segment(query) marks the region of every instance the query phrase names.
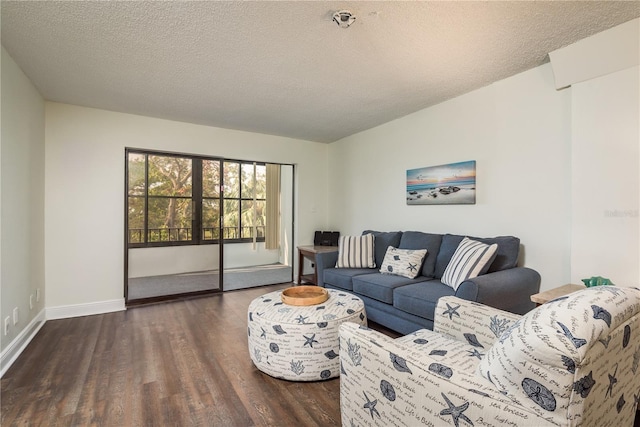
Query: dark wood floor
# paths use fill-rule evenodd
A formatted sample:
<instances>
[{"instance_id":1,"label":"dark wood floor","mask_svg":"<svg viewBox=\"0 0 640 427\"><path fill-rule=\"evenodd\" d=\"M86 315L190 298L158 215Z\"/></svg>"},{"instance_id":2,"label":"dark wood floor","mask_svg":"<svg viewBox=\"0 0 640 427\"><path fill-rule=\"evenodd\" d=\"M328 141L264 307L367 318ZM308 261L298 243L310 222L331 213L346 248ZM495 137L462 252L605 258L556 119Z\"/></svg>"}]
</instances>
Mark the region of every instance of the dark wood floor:
<instances>
[{"instance_id":1,"label":"dark wood floor","mask_svg":"<svg viewBox=\"0 0 640 427\"><path fill-rule=\"evenodd\" d=\"M152 425L195 426L328 426L340 424L339 397L339 379L311 383L291 382L271 378L256 369L249 358L246 333L247 328L246 311L251 300L260 295L290 285L274 285L211 296L133 308L126 311L78 318L48 321L1 381L1 425L120 426Z\"/></svg>"},{"instance_id":2,"label":"dark wood floor","mask_svg":"<svg viewBox=\"0 0 640 427\"><path fill-rule=\"evenodd\" d=\"M269 291L283 288L290 285L274 285L207 297L139 307L122 312L47 322L23 353L1 380L0 425L5 426L21 425L52 426L327 426L340 425L339 396L339 379L311 383L289 382L272 378L254 368L248 354L246 332L246 310L251 300ZM392 336L398 335L377 325L370 325Z\"/></svg>"}]
</instances>

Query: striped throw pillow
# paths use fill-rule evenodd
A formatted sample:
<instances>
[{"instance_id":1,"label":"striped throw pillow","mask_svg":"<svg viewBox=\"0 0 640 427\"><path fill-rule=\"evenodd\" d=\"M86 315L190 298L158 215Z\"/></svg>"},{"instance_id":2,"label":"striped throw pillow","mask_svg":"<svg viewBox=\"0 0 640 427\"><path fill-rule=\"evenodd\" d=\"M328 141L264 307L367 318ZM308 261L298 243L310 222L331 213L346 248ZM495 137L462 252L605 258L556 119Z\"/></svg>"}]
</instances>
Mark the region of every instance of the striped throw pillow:
<instances>
[{"instance_id":1,"label":"striped throw pillow","mask_svg":"<svg viewBox=\"0 0 640 427\"><path fill-rule=\"evenodd\" d=\"M465 237L460 243L448 264L440 281L456 290L465 280L476 277L483 273L495 258L497 254L498 244L488 245Z\"/></svg>"},{"instance_id":2,"label":"striped throw pillow","mask_svg":"<svg viewBox=\"0 0 640 427\"><path fill-rule=\"evenodd\" d=\"M338 244L339 248L339 253L336 268L375 268L374 249L374 234L365 234L360 236L340 236Z\"/></svg>"}]
</instances>

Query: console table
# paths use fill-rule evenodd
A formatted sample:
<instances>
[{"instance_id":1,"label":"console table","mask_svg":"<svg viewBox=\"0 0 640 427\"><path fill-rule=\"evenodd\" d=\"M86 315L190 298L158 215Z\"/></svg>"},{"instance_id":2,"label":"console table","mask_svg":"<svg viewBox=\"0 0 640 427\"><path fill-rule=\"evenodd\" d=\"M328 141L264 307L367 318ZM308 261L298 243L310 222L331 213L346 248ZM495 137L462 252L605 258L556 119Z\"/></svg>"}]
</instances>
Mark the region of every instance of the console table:
<instances>
[{"instance_id":1,"label":"console table","mask_svg":"<svg viewBox=\"0 0 640 427\"><path fill-rule=\"evenodd\" d=\"M315 262L316 254L322 253L337 252L338 250L338 246L298 246L298 277L297 284L300 285L304 282L317 285L317 267ZM304 266L304 260L305 258L310 260L314 265L314 274L303 274Z\"/></svg>"},{"instance_id":2,"label":"console table","mask_svg":"<svg viewBox=\"0 0 640 427\"><path fill-rule=\"evenodd\" d=\"M570 284L562 286L546 291L531 295L530 299L538 306L546 303L556 298L564 296L577 291L586 289L585 285Z\"/></svg>"}]
</instances>

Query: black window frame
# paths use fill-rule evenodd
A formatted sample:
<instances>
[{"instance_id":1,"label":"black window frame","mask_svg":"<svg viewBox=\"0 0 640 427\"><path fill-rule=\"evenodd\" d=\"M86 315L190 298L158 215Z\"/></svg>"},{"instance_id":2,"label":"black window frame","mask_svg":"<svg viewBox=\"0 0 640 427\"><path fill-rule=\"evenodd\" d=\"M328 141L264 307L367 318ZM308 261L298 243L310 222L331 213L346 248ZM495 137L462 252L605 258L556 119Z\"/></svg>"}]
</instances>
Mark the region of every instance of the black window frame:
<instances>
[{"instance_id":1,"label":"black window frame","mask_svg":"<svg viewBox=\"0 0 640 427\"><path fill-rule=\"evenodd\" d=\"M238 230L239 236L243 235L242 204L242 202L264 201L266 204L266 193L264 198L245 197L243 194L242 166L247 165L266 166L266 163L262 162L243 161L235 160L225 160L224 159L220 174L222 177L225 165L223 164L230 163L238 164L239 179L238 188L238 197L230 197L225 195L223 199L221 197L221 209L225 210L222 203L230 200L238 202ZM253 242L253 237L240 237L238 238L230 239L224 238L225 243L231 241L241 243L246 243ZM256 241L261 242L265 242L264 231L262 237L256 237ZM221 187L224 187L221 182Z\"/></svg>"},{"instance_id":2,"label":"black window frame","mask_svg":"<svg viewBox=\"0 0 640 427\"><path fill-rule=\"evenodd\" d=\"M225 214L224 207L226 200L238 200L238 232L242 237L242 201L254 201L253 197L242 197L242 165L252 165L267 166L264 162L228 159L216 157L132 148L125 148L125 199L126 225L125 244L127 248L141 248L221 244L220 234L225 232L222 222ZM192 193L190 197L168 196L150 196L154 198L190 198L192 202L191 240L148 241L148 220L149 190L147 184L149 163L148 155L156 156L177 157L190 159L192 163L191 177L192 185ZM145 187L144 196L133 196L129 194L129 154L136 154L145 155ZM130 242L129 215L129 201L130 197L144 197L144 225L143 232L144 242ZM220 215L218 221L218 238L205 240L202 214L203 200L218 200ZM219 175L220 179L218 197L207 197L203 195L202 161L214 161L219 163ZM238 197L225 197L223 181L225 163L234 163L239 165ZM249 243L254 241L254 237L222 238L224 244ZM265 242L265 235L256 237L256 242ZM264 198L256 198L255 201L266 201L266 193Z\"/></svg>"}]
</instances>

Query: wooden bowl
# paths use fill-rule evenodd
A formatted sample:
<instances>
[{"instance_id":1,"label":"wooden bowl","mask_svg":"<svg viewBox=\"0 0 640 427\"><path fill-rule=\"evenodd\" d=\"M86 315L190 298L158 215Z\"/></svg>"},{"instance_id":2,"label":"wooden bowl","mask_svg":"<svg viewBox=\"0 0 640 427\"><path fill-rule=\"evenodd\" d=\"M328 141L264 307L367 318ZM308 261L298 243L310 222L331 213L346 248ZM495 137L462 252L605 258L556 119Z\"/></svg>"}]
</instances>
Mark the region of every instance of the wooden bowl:
<instances>
[{"instance_id":1,"label":"wooden bowl","mask_svg":"<svg viewBox=\"0 0 640 427\"><path fill-rule=\"evenodd\" d=\"M281 295L281 299L285 304L297 306L306 306L319 304L327 300L329 297L328 291L324 288L317 286L296 286L284 290Z\"/></svg>"}]
</instances>

